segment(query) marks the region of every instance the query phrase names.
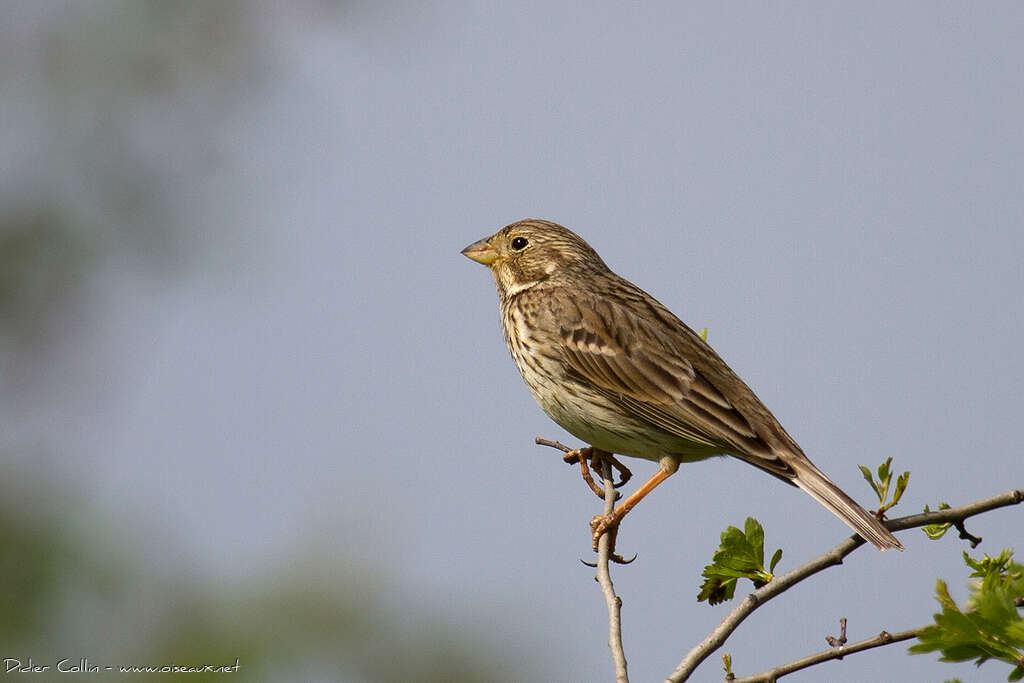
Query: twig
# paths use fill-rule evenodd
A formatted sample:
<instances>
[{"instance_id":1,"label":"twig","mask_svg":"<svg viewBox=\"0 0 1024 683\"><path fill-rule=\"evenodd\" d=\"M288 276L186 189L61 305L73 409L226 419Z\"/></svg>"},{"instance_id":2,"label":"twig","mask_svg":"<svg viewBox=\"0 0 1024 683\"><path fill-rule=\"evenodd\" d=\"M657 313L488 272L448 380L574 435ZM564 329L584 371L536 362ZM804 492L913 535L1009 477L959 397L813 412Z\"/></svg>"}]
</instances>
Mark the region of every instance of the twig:
<instances>
[{"instance_id":1,"label":"twig","mask_svg":"<svg viewBox=\"0 0 1024 683\"><path fill-rule=\"evenodd\" d=\"M596 580L600 583L607 607L609 626L609 645L614 663L617 683L628 683L627 664L621 638L621 598L615 594L614 587L610 576L609 563L614 532L602 535L599 542ZM615 501L617 497L612 476L612 464L605 458L601 464L605 493L604 514L609 514L613 511Z\"/></svg>"},{"instance_id":2,"label":"twig","mask_svg":"<svg viewBox=\"0 0 1024 683\"><path fill-rule=\"evenodd\" d=\"M983 539L973 535L966 530L964 521L954 523L954 527L959 531L959 538L970 542L972 550L975 548L981 543Z\"/></svg>"},{"instance_id":3,"label":"twig","mask_svg":"<svg viewBox=\"0 0 1024 683\"><path fill-rule=\"evenodd\" d=\"M832 659L841 659L847 655L906 640L916 637L933 623L893 634L884 630L876 636L844 647L834 646L830 649L798 659L786 664L752 675L740 678L726 679L731 683L771 683L784 676ZM1013 600L1015 607L1024 607L1024 597L1018 597ZM843 621L845 635L845 619Z\"/></svg>"},{"instance_id":4,"label":"twig","mask_svg":"<svg viewBox=\"0 0 1024 683\"><path fill-rule=\"evenodd\" d=\"M916 637L927 626L922 626L917 628L893 634L883 631L876 636L845 646L831 648L802 658L778 667L749 676L734 678L730 683L771 683L784 676L829 660L840 659L847 655L906 640Z\"/></svg>"},{"instance_id":5,"label":"twig","mask_svg":"<svg viewBox=\"0 0 1024 683\"><path fill-rule=\"evenodd\" d=\"M539 437L535 437L535 444L547 446L563 451L563 453L568 453L575 450L555 440L550 440Z\"/></svg>"},{"instance_id":6,"label":"twig","mask_svg":"<svg viewBox=\"0 0 1024 683\"><path fill-rule=\"evenodd\" d=\"M794 585L813 575L830 567L841 564L844 558L863 544L864 540L855 534L825 553L790 571L774 578L766 585L748 594L704 640L689 652L667 679L670 683L679 683L688 679L695 669L708 657L721 646L736 629L754 610ZM948 522L954 523L991 510L1021 503L1024 499L1024 488L1008 492L956 508L950 508L893 519L885 522L885 526L892 531Z\"/></svg>"},{"instance_id":7,"label":"twig","mask_svg":"<svg viewBox=\"0 0 1024 683\"><path fill-rule=\"evenodd\" d=\"M841 647L847 643L847 619L843 616L840 620L840 634L838 637L828 636L825 637L826 642L833 648Z\"/></svg>"},{"instance_id":8,"label":"twig","mask_svg":"<svg viewBox=\"0 0 1024 683\"><path fill-rule=\"evenodd\" d=\"M962 522L971 517L997 508L1024 503L1024 489L1017 489L958 507L939 510L902 517L887 521L885 525L889 530L894 531L934 524Z\"/></svg>"}]
</instances>

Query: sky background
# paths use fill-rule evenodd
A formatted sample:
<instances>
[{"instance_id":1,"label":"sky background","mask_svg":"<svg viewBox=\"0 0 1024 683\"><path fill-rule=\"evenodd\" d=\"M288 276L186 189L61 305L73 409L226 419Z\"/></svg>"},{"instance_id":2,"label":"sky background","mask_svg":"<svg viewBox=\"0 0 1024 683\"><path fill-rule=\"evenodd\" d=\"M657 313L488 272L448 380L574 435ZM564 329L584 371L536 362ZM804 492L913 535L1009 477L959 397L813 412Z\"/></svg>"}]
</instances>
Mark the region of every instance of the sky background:
<instances>
[{"instance_id":1,"label":"sky background","mask_svg":"<svg viewBox=\"0 0 1024 683\"><path fill-rule=\"evenodd\" d=\"M466 245L524 216L551 219L583 235L613 270L644 288L698 330L759 395L816 464L868 508L874 501L856 466L890 458L912 477L898 516L944 501L957 505L1024 485L1019 435L1024 337L1024 6L1019 3L595 3L546 2L224 4L214 11L202 3L12 3L0 10L2 102L0 207L6 215L57 212L73 250L70 267L49 252L25 266L30 313L8 319L0 348L0 442L6 472L48 481L70 499L84 535L105 540L152 572L235 586L288 568L301 556L375 577L397 607L479 639L548 680L609 680L605 607L591 569L588 521L601 507L556 451L532 445L535 435L576 443L536 407L505 350L491 276L458 253ZM614 571L631 677L660 681L731 608L694 601L721 530L754 515L765 525L768 551L783 546L782 572L842 541L847 528L807 496L738 461L719 459L684 467L628 516L618 548L638 561ZM935 610L934 579L946 578L958 599L966 596L962 542L902 532L906 553L860 550L843 565L804 583L747 620L726 646L738 674L750 674L822 649L847 616L851 641L925 624ZM895 645L790 677L796 681L1003 679L1005 665L948 665ZM969 523L987 553L1024 545L1022 511L1010 508ZM720 680L715 654L694 680ZM629 461L639 481L657 465Z\"/></svg>"}]
</instances>

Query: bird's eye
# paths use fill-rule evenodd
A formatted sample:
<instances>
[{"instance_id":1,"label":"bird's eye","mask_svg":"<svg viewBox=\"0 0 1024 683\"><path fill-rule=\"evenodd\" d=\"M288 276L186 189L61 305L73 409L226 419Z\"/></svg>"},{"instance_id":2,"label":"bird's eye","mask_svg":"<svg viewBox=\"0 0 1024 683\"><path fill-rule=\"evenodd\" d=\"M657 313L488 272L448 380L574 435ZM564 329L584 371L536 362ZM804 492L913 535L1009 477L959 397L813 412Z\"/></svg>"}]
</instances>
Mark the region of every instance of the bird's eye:
<instances>
[{"instance_id":1,"label":"bird's eye","mask_svg":"<svg viewBox=\"0 0 1024 683\"><path fill-rule=\"evenodd\" d=\"M516 251L520 251L524 249L528 244L528 240L523 237L516 237L511 241L511 245L512 249Z\"/></svg>"}]
</instances>

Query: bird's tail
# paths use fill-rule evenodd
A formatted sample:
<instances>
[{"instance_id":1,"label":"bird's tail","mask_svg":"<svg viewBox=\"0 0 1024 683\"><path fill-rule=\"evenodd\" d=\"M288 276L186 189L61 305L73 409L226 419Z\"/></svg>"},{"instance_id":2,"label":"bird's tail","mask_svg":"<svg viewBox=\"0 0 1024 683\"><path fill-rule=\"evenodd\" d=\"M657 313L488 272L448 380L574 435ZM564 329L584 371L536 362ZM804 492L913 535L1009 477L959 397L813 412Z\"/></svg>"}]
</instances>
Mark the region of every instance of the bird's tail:
<instances>
[{"instance_id":1,"label":"bird's tail","mask_svg":"<svg viewBox=\"0 0 1024 683\"><path fill-rule=\"evenodd\" d=\"M845 493L810 462L805 460L794 464L797 475L793 482L827 508L867 541L881 550L892 548L903 550L903 546L893 534L881 524L877 518L863 508Z\"/></svg>"}]
</instances>

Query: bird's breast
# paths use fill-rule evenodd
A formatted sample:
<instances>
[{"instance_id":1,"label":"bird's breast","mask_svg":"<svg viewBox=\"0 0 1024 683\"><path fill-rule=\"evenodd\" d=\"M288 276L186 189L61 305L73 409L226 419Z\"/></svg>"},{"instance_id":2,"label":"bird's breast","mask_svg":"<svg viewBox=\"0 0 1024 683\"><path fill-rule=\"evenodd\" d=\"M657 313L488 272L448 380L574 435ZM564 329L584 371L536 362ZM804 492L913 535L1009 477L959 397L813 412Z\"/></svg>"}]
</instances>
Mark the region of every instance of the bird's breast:
<instances>
[{"instance_id":1,"label":"bird's breast","mask_svg":"<svg viewBox=\"0 0 1024 683\"><path fill-rule=\"evenodd\" d=\"M533 324L528 313L511 308L503 318L507 346L529 390L543 411L564 429L589 445L611 452L654 460L659 460L665 452L662 444L649 438L641 425L608 403L607 398L568 373L558 343L546 339L543 330Z\"/></svg>"}]
</instances>

